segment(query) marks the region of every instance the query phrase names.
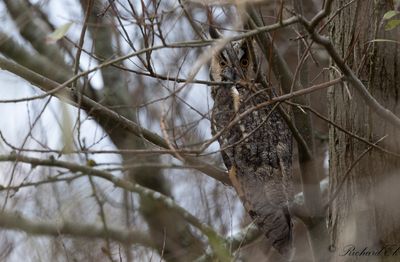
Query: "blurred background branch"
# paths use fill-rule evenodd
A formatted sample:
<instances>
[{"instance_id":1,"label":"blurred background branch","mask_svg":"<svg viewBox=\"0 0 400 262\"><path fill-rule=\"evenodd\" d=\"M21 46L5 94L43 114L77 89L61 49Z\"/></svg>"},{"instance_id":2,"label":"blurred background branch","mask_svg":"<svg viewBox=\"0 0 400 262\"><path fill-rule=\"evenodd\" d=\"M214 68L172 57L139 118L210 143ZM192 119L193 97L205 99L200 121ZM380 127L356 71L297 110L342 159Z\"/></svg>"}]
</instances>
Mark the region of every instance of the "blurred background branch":
<instances>
[{"instance_id":1,"label":"blurred background branch","mask_svg":"<svg viewBox=\"0 0 400 262\"><path fill-rule=\"evenodd\" d=\"M383 184L374 189L377 177L365 175L369 169L392 174L400 151L393 126L398 126L396 100L399 74L390 65L376 66L370 61L395 63L398 59L398 47L388 42L374 42L373 39L397 39L399 28L383 32L385 11L392 10L396 18L397 5L388 1L237 1L235 6L231 1L81 0L2 0L0 6L0 69L0 109L3 113L0 123L0 197L3 209L0 214L0 261L18 261L28 256L37 261L189 261L232 260L255 261L280 261L242 208L223 166L219 147L210 131L210 85L232 85L209 80L209 63L212 54L231 42L241 39L255 40L262 55L262 85L278 87L269 99L245 113L276 103L296 138L297 153L294 168L297 195L293 204L296 251L294 261L320 261L326 258L328 247L346 244L342 235L353 218L355 206L350 203L352 192L358 197L356 203L364 203L367 194L369 206L381 208L379 198L369 201L375 191L381 192ZM377 225L366 238L385 242L398 240L389 228ZM374 213L394 229L397 223L390 212L383 208L382 214ZM207 34L210 22L226 36L214 42ZM362 23L360 9L370 13L375 23ZM328 162L330 170L329 191L338 193L328 201ZM371 148L359 161L354 161L366 147ZM373 218L363 220L367 226L376 223ZM360 226L353 235L365 236ZM362 115L353 125L353 115ZM329 236L325 221L329 219ZM369 117L370 110L378 115ZM340 203L347 204L340 211Z\"/></svg>"}]
</instances>

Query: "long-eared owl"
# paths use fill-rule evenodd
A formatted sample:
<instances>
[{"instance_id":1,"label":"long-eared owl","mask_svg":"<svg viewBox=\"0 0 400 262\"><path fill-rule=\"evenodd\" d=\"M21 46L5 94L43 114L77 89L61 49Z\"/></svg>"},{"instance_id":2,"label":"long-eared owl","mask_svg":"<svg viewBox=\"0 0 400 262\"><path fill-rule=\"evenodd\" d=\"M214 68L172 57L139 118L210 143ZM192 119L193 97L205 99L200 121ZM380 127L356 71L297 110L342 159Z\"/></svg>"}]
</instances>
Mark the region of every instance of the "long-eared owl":
<instances>
[{"instance_id":1,"label":"long-eared owl","mask_svg":"<svg viewBox=\"0 0 400 262\"><path fill-rule=\"evenodd\" d=\"M221 50L214 51L211 63L210 75L212 80L217 81L234 83L230 85L213 86L211 91L214 102L212 113L211 125L213 135L219 134L218 138L224 163L229 171L229 177L247 212L277 251L285 257L290 257L292 253L292 221L289 211L289 205L293 198L292 173L292 135L286 123L279 112L272 106L256 108L259 104L268 100L270 96L257 81L260 68L260 63L254 51L253 43L248 39L229 43ZM214 38L220 37L220 33L210 27L210 35ZM243 114L246 110L249 114Z\"/></svg>"}]
</instances>

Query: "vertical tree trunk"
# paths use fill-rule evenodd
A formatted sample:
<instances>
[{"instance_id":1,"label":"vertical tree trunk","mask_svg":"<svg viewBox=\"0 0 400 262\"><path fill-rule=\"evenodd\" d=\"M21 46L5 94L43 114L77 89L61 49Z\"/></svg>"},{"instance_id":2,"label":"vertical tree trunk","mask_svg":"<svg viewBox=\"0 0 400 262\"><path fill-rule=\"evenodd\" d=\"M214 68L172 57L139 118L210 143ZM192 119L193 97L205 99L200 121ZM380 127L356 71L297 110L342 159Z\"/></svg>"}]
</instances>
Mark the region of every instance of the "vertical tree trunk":
<instances>
[{"instance_id":1,"label":"vertical tree trunk","mask_svg":"<svg viewBox=\"0 0 400 262\"><path fill-rule=\"evenodd\" d=\"M331 238L331 250L334 254L334 261L398 261L400 252L395 250L400 246L399 209L400 194L398 188L400 184L399 170L400 160L374 148L363 154L369 146L331 126L329 135L330 151L330 198L334 195L345 178L343 186L330 206L329 227ZM399 40L399 29L385 31L383 16L387 11L393 9L393 1L381 0L359 0L346 7L334 18L331 33L334 44L348 64L365 84L371 94L384 106L399 116L399 104L400 73L399 68L400 58L400 45L387 42L370 42L374 39L386 39ZM334 86L329 92L330 116L334 122L352 132L373 142L387 136L379 145L391 151L400 152L399 130L395 130L393 126L376 115L370 109L353 90L352 86ZM334 1L333 10L337 10L350 2L346 0ZM376 250L376 254L366 253Z\"/></svg>"},{"instance_id":2,"label":"vertical tree trunk","mask_svg":"<svg viewBox=\"0 0 400 262\"><path fill-rule=\"evenodd\" d=\"M172 209L150 198L140 197L139 209L149 228L149 233L158 251L165 261L189 261L201 255L203 251L202 243L191 231L187 222L178 214ZM90 23L97 26L89 27L94 43L94 51L98 58L106 59L115 55L116 51L112 45L113 35L112 28L107 24L111 22L99 15L102 11L104 1L95 2L95 4L90 15ZM102 97L103 103L110 106L127 105L131 104L130 98L131 96L127 87L126 78L123 71L111 66L102 69L102 73L104 84L104 97ZM130 170L129 174L129 178L139 184L168 196L172 196L171 187L159 168L145 167ZM110 126L106 123L101 123L118 149L141 149L145 148L145 143L141 138L127 132L120 127ZM116 111L131 120L137 123L136 113L132 110L117 109ZM136 162L159 162L158 157L153 156L149 157L136 157ZM128 155L121 155L124 162L132 161L132 157ZM84 11L88 3L88 0L80 0Z\"/></svg>"}]
</instances>

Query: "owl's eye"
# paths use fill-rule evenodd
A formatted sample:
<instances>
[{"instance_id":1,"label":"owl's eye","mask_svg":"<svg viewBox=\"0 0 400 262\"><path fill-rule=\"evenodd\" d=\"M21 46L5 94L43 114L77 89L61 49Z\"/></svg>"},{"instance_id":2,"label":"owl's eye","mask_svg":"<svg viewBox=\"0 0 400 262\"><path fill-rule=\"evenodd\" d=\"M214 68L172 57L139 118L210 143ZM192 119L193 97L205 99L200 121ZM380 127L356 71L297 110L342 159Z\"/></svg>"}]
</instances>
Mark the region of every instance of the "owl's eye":
<instances>
[{"instance_id":1,"label":"owl's eye","mask_svg":"<svg viewBox=\"0 0 400 262\"><path fill-rule=\"evenodd\" d=\"M224 67L228 64L223 60L220 60L219 63L220 66Z\"/></svg>"},{"instance_id":2,"label":"owl's eye","mask_svg":"<svg viewBox=\"0 0 400 262\"><path fill-rule=\"evenodd\" d=\"M246 67L250 64L249 63L248 59L242 59L241 61L241 65L244 67Z\"/></svg>"}]
</instances>

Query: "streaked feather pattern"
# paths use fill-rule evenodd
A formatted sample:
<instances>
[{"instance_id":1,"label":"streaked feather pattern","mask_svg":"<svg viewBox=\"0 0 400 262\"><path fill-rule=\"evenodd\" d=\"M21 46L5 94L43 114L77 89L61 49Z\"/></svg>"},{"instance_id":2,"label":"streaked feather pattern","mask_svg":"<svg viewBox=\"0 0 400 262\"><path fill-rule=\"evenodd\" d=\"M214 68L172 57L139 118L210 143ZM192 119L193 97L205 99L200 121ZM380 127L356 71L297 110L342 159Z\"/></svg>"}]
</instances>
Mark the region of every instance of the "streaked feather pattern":
<instances>
[{"instance_id":1,"label":"streaked feather pattern","mask_svg":"<svg viewBox=\"0 0 400 262\"><path fill-rule=\"evenodd\" d=\"M218 140L222 149L221 153L225 164L229 172L229 176L245 208L251 217L276 249L280 253L285 257L291 257L292 251L292 222L289 210L289 205L293 197L292 174L292 135L284 120L279 113L270 106L255 110L238 120L238 115L268 99L266 92L261 92L261 86L254 82L257 69L253 67L256 58L250 56L251 52L247 49L252 48L252 43L243 41L230 44L224 49L214 54L211 65L211 77L217 81L229 81L237 83L231 86L225 85L212 87L212 96L214 103L212 114L212 132L215 134L227 127L233 121L237 122L222 133ZM247 59L244 64L243 59Z\"/></svg>"}]
</instances>

